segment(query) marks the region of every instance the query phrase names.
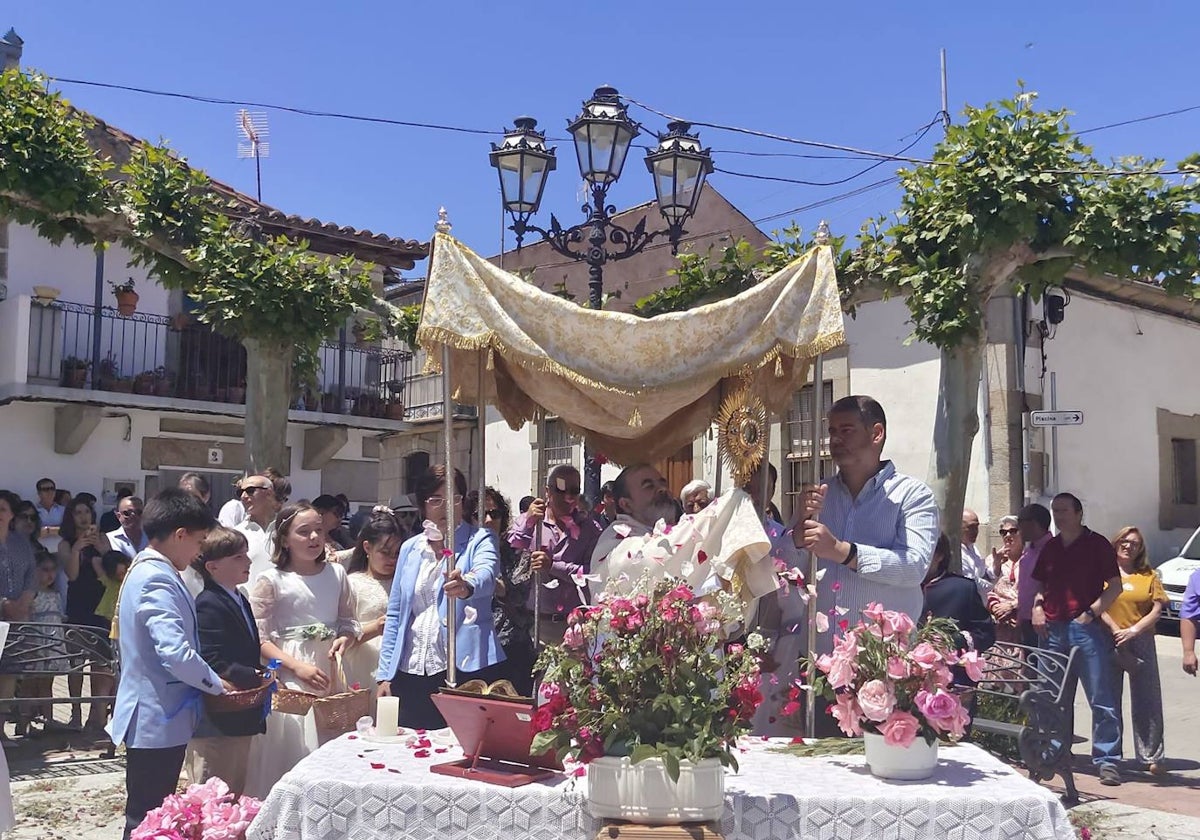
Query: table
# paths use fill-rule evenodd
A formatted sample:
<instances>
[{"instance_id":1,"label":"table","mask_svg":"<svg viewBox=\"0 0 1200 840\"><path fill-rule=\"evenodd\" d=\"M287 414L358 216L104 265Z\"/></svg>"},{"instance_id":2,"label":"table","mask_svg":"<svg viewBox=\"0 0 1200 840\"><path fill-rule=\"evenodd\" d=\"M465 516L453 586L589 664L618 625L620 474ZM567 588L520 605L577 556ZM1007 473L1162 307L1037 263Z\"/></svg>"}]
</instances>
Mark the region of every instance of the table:
<instances>
[{"instance_id":1,"label":"table","mask_svg":"<svg viewBox=\"0 0 1200 840\"><path fill-rule=\"evenodd\" d=\"M936 775L922 782L889 782L871 777L862 756L797 757L768 751L779 742L745 740L739 759L741 772L727 775L727 805L721 828L726 840L768 840L897 838L923 840L1072 840L1076 836L1058 798L972 744L941 748ZM380 745L343 735L304 759L275 786L246 835L249 840L395 840L594 840L602 824L586 811L586 778L569 776L512 789L430 773L430 764L461 758L457 746L440 753L407 745Z\"/></svg>"}]
</instances>

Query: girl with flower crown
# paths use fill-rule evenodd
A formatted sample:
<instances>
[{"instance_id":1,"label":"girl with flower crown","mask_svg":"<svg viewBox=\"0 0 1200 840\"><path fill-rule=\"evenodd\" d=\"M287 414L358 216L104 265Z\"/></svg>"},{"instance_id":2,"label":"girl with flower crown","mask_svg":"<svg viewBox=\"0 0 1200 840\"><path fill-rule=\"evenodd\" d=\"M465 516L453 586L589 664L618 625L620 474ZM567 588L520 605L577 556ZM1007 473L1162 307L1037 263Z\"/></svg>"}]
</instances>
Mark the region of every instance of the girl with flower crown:
<instances>
[{"instance_id":1,"label":"girl with flower crown","mask_svg":"<svg viewBox=\"0 0 1200 840\"><path fill-rule=\"evenodd\" d=\"M336 667L333 661L353 644L360 632L355 617L354 599L343 565L326 562L325 532L320 513L306 502L287 505L276 515L273 566L252 583L250 601L261 639L262 659L281 661L277 677L282 687L323 696L348 690L333 679ZM252 756L246 790L262 799L285 773L319 745L312 713L303 716L273 712L268 718L266 734L261 737Z\"/></svg>"}]
</instances>

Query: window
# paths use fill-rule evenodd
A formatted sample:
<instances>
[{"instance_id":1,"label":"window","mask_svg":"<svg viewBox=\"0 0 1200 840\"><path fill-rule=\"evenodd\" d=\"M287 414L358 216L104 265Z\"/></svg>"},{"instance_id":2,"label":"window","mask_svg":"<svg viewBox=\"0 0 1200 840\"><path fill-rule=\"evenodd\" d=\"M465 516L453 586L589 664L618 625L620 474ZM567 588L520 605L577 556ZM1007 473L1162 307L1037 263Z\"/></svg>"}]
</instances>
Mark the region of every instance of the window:
<instances>
[{"instance_id":1,"label":"window","mask_svg":"<svg viewBox=\"0 0 1200 840\"><path fill-rule=\"evenodd\" d=\"M565 423L560 418L547 418L544 423L544 442L543 451L544 463L547 473L552 468L561 464L574 464L574 449L578 442L576 436L572 434Z\"/></svg>"},{"instance_id":2,"label":"window","mask_svg":"<svg viewBox=\"0 0 1200 840\"><path fill-rule=\"evenodd\" d=\"M834 466L829 454L829 442L825 417L820 418L820 443L818 469L816 476L812 475L813 457L812 427L813 409L813 385L806 385L794 394L787 418L785 447L786 461L783 490L784 494L784 516L790 518L794 508L795 498L802 492L804 484L825 479L833 474ZM825 380L822 389L822 409L827 410L834 402L834 381Z\"/></svg>"},{"instance_id":3,"label":"window","mask_svg":"<svg viewBox=\"0 0 1200 840\"><path fill-rule=\"evenodd\" d=\"M1188 438L1171 438L1173 476L1173 491L1174 503L1178 505L1196 505L1198 501L1197 450L1197 440Z\"/></svg>"},{"instance_id":4,"label":"window","mask_svg":"<svg viewBox=\"0 0 1200 840\"><path fill-rule=\"evenodd\" d=\"M405 493L413 495L416 491L416 485L418 480L428 469L430 465L430 454L423 451L415 451L404 457L404 481Z\"/></svg>"}]
</instances>

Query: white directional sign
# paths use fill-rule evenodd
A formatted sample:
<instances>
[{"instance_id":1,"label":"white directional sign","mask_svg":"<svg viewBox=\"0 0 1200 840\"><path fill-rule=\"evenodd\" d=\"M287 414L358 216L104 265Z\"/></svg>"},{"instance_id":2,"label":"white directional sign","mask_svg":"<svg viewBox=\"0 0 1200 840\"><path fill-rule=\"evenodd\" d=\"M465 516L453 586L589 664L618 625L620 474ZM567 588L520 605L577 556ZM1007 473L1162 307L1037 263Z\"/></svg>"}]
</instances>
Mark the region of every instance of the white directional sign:
<instances>
[{"instance_id":1,"label":"white directional sign","mask_svg":"<svg viewBox=\"0 0 1200 840\"><path fill-rule=\"evenodd\" d=\"M1082 425L1084 421L1083 411L1057 410L1051 411L1030 411L1030 422L1033 427L1040 427Z\"/></svg>"}]
</instances>

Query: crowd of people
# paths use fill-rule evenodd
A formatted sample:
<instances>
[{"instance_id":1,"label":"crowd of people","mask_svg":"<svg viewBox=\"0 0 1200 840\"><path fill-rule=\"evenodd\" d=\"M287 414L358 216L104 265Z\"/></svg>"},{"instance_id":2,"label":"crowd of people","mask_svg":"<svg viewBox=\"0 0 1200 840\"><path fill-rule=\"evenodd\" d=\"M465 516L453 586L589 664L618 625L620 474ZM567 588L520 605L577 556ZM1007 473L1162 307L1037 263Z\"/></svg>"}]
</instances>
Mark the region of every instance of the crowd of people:
<instances>
[{"instance_id":1,"label":"crowd of people","mask_svg":"<svg viewBox=\"0 0 1200 840\"><path fill-rule=\"evenodd\" d=\"M594 506L584 500L579 470L566 464L552 468L540 493L520 499L515 517L506 498L494 488L469 493L463 473L437 464L416 479L414 496L350 517L346 500L332 495L291 502L288 479L274 469L241 477L235 498L214 515L204 477L190 473L148 503L130 494L118 501L112 529L97 521L94 496L65 497L48 478L38 482L36 504L0 490L0 612L5 620L82 624L119 642L121 667L114 708L94 700L85 723L78 703L67 725L96 731L107 724L113 743L126 743L130 830L166 795L183 766L197 783L217 774L236 791L261 796L321 740L311 715L205 712L199 695L248 690L261 683L263 665L273 664L280 687L322 697L361 687L400 698L400 725L421 730L446 726L432 697L448 680L447 609L455 609L457 680L508 681L520 696L533 696L536 645L561 643L573 610L597 595L609 582L592 571L638 562L621 544L704 509L715 500L711 485L693 480L675 497L657 468L634 463L604 487ZM805 489L789 527L772 504L776 470L753 474L743 487L760 513L780 575L807 566L804 550L817 556L822 570L814 608L830 615L856 615L873 602L917 617L944 616L958 621L963 649L1013 645L1080 651L1083 687L1093 711L1093 756L1102 782L1120 783L1122 679L1129 673L1136 759L1153 773L1163 770L1162 708L1153 635L1166 594L1148 563L1141 531L1124 527L1111 541L1083 526L1083 504L1068 492L999 519L998 545L984 556L978 550L979 518L964 511L961 573L954 571L932 491L883 457L888 425L882 405L867 396L835 402L828 414L830 449L839 471L823 485ZM795 732L798 724L780 712L804 651L808 604L783 585L760 600L748 626L769 638L763 708L755 723L762 735ZM57 726L49 709L17 701L18 726ZM53 672L22 680L25 697L47 697ZM91 696L113 694L113 676L93 668ZM55 555L39 548L43 528L54 521L60 540ZM15 697L16 677L0 673L0 701ZM819 713L817 735L833 734L832 720ZM82 697L82 678L71 677L67 691ZM817 639L818 652L833 645L831 632Z\"/></svg>"}]
</instances>

